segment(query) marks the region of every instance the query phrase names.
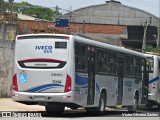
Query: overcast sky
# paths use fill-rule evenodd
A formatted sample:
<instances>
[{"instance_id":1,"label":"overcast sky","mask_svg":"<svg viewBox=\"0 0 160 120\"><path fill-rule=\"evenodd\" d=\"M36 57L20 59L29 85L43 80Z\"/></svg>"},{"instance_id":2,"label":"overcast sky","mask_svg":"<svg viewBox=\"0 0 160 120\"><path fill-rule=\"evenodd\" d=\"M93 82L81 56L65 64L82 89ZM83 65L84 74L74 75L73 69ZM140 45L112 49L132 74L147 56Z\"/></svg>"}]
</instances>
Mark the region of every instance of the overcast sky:
<instances>
[{"instance_id":1,"label":"overcast sky","mask_svg":"<svg viewBox=\"0 0 160 120\"><path fill-rule=\"evenodd\" d=\"M61 8L69 10L73 10L78 9L84 7L91 6L89 5L105 4L105 1L109 1L107 0L14 0L14 2L20 2L25 1L35 5L38 5L48 7L54 8L56 5ZM158 17L160 16L160 6L159 4L160 0L118 0L116 1L120 1L122 4L133 7L144 10ZM7 1L9 0L4 0Z\"/></svg>"}]
</instances>

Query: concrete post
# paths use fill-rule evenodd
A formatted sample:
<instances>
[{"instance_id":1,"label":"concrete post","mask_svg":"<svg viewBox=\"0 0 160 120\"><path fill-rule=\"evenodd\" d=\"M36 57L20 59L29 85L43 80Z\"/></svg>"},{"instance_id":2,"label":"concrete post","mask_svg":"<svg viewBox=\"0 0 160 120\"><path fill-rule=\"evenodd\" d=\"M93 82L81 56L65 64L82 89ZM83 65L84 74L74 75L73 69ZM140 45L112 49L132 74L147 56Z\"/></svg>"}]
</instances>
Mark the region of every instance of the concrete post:
<instances>
[{"instance_id":1,"label":"concrete post","mask_svg":"<svg viewBox=\"0 0 160 120\"><path fill-rule=\"evenodd\" d=\"M5 27L4 23L0 23L0 40L3 40L4 38L4 25Z\"/></svg>"},{"instance_id":2,"label":"concrete post","mask_svg":"<svg viewBox=\"0 0 160 120\"><path fill-rule=\"evenodd\" d=\"M146 24L144 26L144 33L143 40L142 49L142 53L145 53L146 47L146 36L147 28L150 23L146 22Z\"/></svg>"}]
</instances>

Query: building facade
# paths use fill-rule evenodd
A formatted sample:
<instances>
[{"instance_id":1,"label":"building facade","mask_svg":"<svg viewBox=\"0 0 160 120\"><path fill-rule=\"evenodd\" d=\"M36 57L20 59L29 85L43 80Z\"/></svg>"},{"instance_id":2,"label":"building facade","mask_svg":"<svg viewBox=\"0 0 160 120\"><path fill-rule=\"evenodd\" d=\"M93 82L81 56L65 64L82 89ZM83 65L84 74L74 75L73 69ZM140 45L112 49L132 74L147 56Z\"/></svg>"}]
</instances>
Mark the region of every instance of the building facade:
<instances>
[{"instance_id":1,"label":"building facade","mask_svg":"<svg viewBox=\"0 0 160 120\"><path fill-rule=\"evenodd\" d=\"M150 44L156 47L158 36L159 18L149 13L142 10L124 5L120 2L111 0L112 1L106 1L106 3L99 5L88 6L88 7L78 9L71 12L65 14L63 17L69 20L69 26L67 29L73 34L81 34L81 35L93 38L104 39L110 43L115 45L136 49L141 49L142 47L142 43L144 35L144 29L147 24L146 37L147 44ZM39 33L40 32L47 32L47 29L51 27L57 30L64 31L65 28L61 28L55 27L55 22L44 21L26 20L19 20L18 22L20 30L24 32L21 33L32 33L34 28L38 28ZM49 30L49 32L54 32L54 30L52 31Z\"/></svg>"},{"instance_id":2,"label":"building facade","mask_svg":"<svg viewBox=\"0 0 160 120\"><path fill-rule=\"evenodd\" d=\"M157 29L159 26L159 18L149 13L142 10L124 5L117 1L112 0L110 1L106 1L106 3L105 4L89 6L87 7L78 9L64 15L64 17L68 19L71 22L76 23L80 23L99 24L105 24L121 26L126 26L126 31L124 34L125 37L119 37L120 41L121 40L123 45L135 48L141 48L144 34L144 26L148 23L146 35L146 39L148 44L153 44L151 45L156 46L156 42L158 34ZM108 34L110 35L105 35L106 38L114 36L112 33L112 35ZM104 37L104 35L101 36ZM127 33L127 38L126 36Z\"/></svg>"}]
</instances>

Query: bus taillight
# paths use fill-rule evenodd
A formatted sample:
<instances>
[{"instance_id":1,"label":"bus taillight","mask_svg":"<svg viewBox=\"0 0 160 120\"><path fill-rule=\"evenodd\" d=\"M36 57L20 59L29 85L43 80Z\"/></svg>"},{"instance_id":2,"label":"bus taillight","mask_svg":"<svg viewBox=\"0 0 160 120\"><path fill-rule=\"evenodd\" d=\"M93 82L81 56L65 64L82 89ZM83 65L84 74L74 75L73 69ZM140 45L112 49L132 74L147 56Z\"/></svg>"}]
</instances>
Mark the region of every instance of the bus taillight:
<instances>
[{"instance_id":1,"label":"bus taillight","mask_svg":"<svg viewBox=\"0 0 160 120\"><path fill-rule=\"evenodd\" d=\"M65 87L64 92L68 92L71 91L71 86L72 84L71 77L67 74Z\"/></svg>"},{"instance_id":2,"label":"bus taillight","mask_svg":"<svg viewBox=\"0 0 160 120\"><path fill-rule=\"evenodd\" d=\"M17 75L15 74L14 73L12 83L12 87L14 91L18 91L18 86L17 79Z\"/></svg>"}]
</instances>

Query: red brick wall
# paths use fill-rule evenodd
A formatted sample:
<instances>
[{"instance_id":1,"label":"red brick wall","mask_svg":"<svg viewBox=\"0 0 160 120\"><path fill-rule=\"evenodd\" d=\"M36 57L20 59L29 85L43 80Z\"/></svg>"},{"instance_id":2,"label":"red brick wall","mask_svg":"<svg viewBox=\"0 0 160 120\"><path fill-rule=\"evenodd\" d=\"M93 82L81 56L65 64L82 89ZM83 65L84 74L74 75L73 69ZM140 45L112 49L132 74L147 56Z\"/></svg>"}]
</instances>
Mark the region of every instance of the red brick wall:
<instances>
[{"instance_id":1,"label":"red brick wall","mask_svg":"<svg viewBox=\"0 0 160 120\"><path fill-rule=\"evenodd\" d=\"M21 30L22 28L22 31L25 27L26 24L26 29L28 30L32 30L30 29L38 27L41 28L48 28L48 25L55 25L55 23L51 22L45 22L35 21L23 20L19 20L18 23Z\"/></svg>"},{"instance_id":2,"label":"red brick wall","mask_svg":"<svg viewBox=\"0 0 160 120\"><path fill-rule=\"evenodd\" d=\"M105 24L89 24L85 23L87 24L79 23L69 23L70 29L73 32L79 31L83 32L84 31L88 33L96 33L111 34L123 34L125 32L126 28L126 26L111 25ZM22 20L19 20L18 23L21 30L24 30L25 27L25 25L27 30L32 30L30 29L36 28L47 29L49 25L53 25L54 27L55 23L56 22L50 22L38 21L34 21L24 20L26 21ZM56 28L59 29L61 28Z\"/></svg>"}]
</instances>

